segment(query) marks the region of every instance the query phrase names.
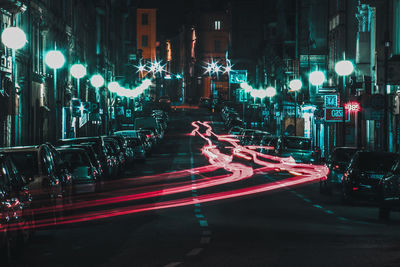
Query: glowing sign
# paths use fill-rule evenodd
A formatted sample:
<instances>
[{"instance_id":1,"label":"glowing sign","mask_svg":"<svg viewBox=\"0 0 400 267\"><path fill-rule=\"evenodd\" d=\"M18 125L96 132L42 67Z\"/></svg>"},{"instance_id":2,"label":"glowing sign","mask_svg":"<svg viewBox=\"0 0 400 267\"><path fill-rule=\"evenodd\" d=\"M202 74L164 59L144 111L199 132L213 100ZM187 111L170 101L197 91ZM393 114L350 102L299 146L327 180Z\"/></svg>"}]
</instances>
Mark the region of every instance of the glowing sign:
<instances>
[{"instance_id":1,"label":"glowing sign","mask_svg":"<svg viewBox=\"0 0 400 267\"><path fill-rule=\"evenodd\" d=\"M328 122L342 122L343 120L343 115L344 109L340 107L337 108L333 107L327 107L323 110L325 110L325 121ZM346 121L350 121L350 113L346 110L345 114L347 118Z\"/></svg>"},{"instance_id":2,"label":"glowing sign","mask_svg":"<svg viewBox=\"0 0 400 267\"><path fill-rule=\"evenodd\" d=\"M347 112L359 112L361 108L359 103L357 102L350 102L345 104L345 109L349 111Z\"/></svg>"}]
</instances>

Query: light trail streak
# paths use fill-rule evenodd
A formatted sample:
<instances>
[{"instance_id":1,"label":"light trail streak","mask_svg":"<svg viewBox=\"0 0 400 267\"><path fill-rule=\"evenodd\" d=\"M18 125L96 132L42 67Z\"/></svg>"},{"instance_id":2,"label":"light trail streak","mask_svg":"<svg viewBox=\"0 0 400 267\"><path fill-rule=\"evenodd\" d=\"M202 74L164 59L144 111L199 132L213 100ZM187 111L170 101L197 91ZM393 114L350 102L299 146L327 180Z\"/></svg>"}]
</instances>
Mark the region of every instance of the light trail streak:
<instances>
[{"instance_id":1,"label":"light trail streak","mask_svg":"<svg viewBox=\"0 0 400 267\"><path fill-rule=\"evenodd\" d=\"M190 181L174 182L167 184L145 186L131 189L121 189L118 193L126 192L126 195L102 198L98 198L100 194L96 195L97 199L37 209L34 213L47 213L100 206L177 194L191 191L194 185L199 189L214 187L244 180L250 178L255 174L264 172L271 173L285 171L294 176L293 177L278 181L270 182L248 187L208 194L201 195L195 198L190 197L139 205L131 205L121 208L112 208L107 210L90 212L82 214L66 216L56 220L52 218L36 220L34 227L42 227L90 221L146 211L157 210L228 199L242 197L314 182L326 176L329 170L326 166L296 163L293 158L283 158L276 156L263 154L254 150L261 148L268 149L272 147L254 146L240 146L237 139L227 135L218 135L213 132L209 122L191 122L194 129L189 135L202 137L206 143L201 150L202 154L208 159L210 165L163 174L126 179L123 185L157 182L164 182L187 177L193 174L199 175L223 169L231 174L208 177L202 177L194 182ZM239 163L232 162L234 156L223 154L211 140L212 135L221 142L228 142L234 154L243 156L262 167L256 169ZM18 224L11 225L11 229L25 229L33 226L22 226ZM200 124L207 129L203 135L200 131ZM110 193L102 193L106 195Z\"/></svg>"}]
</instances>

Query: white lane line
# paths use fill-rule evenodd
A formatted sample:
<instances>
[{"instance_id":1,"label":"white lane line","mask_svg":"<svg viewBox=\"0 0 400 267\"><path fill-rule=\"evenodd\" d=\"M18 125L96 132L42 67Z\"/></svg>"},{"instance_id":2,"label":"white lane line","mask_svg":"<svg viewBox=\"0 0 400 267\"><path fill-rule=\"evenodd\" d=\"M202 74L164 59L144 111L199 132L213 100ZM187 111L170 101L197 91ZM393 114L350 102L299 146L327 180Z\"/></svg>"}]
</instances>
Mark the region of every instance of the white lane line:
<instances>
[{"instance_id":1,"label":"white lane line","mask_svg":"<svg viewBox=\"0 0 400 267\"><path fill-rule=\"evenodd\" d=\"M212 232L210 230L206 230L202 232L202 235L205 236L211 235Z\"/></svg>"},{"instance_id":2,"label":"white lane line","mask_svg":"<svg viewBox=\"0 0 400 267\"><path fill-rule=\"evenodd\" d=\"M211 240L211 238L209 237L202 237L200 241L201 244L209 244Z\"/></svg>"},{"instance_id":3,"label":"white lane line","mask_svg":"<svg viewBox=\"0 0 400 267\"><path fill-rule=\"evenodd\" d=\"M199 220L200 226L203 227L208 227L208 223L207 220Z\"/></svg>"},{"instance_id":4,"label":"white lane line","mask_svg":"<svg viewBox=\"0 0 400 267\"><path fill-rule=\"evenodd\" d=\"M175 267L183 263L181 262L173 262L164 266L165 267Z\"/></svg>"},{"instance_id":5,"label":"white lane line","mask_svg":"<svg viewBox=\"0 0 400 267\"><path fill-rule=\"evenodd\" d=\"M187 256L195 256L199 254L203 249L204 248L196 248L190 251L190 252L185 255Z\"/></svg>"},{"instance_id":6,"label":"white lane line","mask_svg":"<svg viewBox=\"0 0 400 267\"><path fill-rule=\"evenodd\" d=\"M196 213L201 213L201 209L199 208L195 208L194 211Z\"/></svg>"},{"instance_id":7,"label":"white lane line","mask_svg":"<svg viewBox=\"0 0 400 267\"><path fill-rule=\"evenodd\" d=\"M199 214L194 215L198 218L204 218L204 215L200 214Z\"/></svg>"}]
</instances>

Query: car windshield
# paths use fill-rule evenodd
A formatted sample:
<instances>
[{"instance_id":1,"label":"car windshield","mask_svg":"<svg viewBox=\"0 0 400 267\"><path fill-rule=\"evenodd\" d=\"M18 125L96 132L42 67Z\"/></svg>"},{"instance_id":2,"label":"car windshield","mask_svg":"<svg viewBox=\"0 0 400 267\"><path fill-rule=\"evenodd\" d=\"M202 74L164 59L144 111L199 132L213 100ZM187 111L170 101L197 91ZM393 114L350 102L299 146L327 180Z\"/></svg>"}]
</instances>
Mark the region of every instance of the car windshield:
<instances>
[{"instance_id":1,"label":"car windshield","mask_svg":"<svg viewBox=\"0 0 400 267\"><path fill-rule=\"evenodd\" d=\"M61 154L62 158L72 169L83 166L90 166L89 158L88 157L84 151L72 151L74 150L68 151L69 150L65 151L62 151Z\"/></svg>"},{"instance_id":2,"label":"car windshield","mask_svg":"<svg viewBox=\"0 0 400 267\"><path fill-rule=\"evenodd\" d=\"M31 175L35 175L39 174L38 168L38 164L37 153L36 151L23 151L19 152L14 152L10 154L13 161L19 171L23 174L28 176Z\"/></svg>"},{"instance_id":3,"label":"car windshield","mask_svg":"<svg viewBox=\"0 0 400 267\"><path fill-rule=\"evenodd\" d=\"M355 167L362 171L378 171L385 172L390 171L393 165L395 164L399 157L400 156L395 154L389 153L376 153L370 152L372 153L365 152L367 153L359 153L357 160L355 164Z\"/></svg>"},{"instance_id":4,"label":"car windshield","mask_svg":"<svg viewBox=\"0 0 400 267\"><path fill-rule=\"evenodd\" d=\"M290 137L284 139L283 146L286 149L292 149L307 150L311 150L311 141L310 139L298 138L290 138Z\"/></svg>"},{"instance_id":5,"label":"car windshield","mask_svg":"<svg viewBox=\"0 0 400 267\"><path fill-rule=\"evenodd\" d=\"M332 154L332 161L341 162L348 162L350 161L357 150L358 149L346 149L342 148L344 149L335 149Z\"/></svg>"},{"instance_id":6,"label":"car windshield","mask_svg":"<svg viewBox=\"0 0 400 267\"><path fill-rule=\"evenodd\" d=\"M135 147L140 145L141 144L139 139L137 138L130 138L129 140L129 144L130 146L134 146Z\"/></svg>"}]
</instances>

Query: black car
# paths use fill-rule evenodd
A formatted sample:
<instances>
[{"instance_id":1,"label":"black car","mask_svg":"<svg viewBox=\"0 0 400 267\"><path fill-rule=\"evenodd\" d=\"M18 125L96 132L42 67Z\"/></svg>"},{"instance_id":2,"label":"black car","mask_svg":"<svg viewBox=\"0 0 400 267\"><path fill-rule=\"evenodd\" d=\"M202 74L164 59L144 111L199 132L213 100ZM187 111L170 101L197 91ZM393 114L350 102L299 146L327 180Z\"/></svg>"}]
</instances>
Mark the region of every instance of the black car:
<instances>
[{"instance_id":1,"label":"black car","mask_svg":"<svg viewBox=\"0 0 400 267\"><path fill-rule=\"evenodd\" d=\"M98 156L98 158L100 161L101 165L105 172L105 176L109 178L112 177L113 167L112 160L108 154L108 153L104 140L105 137L99 136L95 137L83 137L67 139L61 139L57 141L57 146L76 144L88 143L89 142L94 143L93 148Z\"/></svg>"},{"instance_id":2,"label":"black car","mask_svg":"<svg viewBox=\"0 0 400 267\"><path fill-rule=\"evenodd\" d=\"M400 211L400 161L398 161L393 167L391 171L380 180L379 185L379 190L378 194L379 202L379 219L389 219L391 211Z\"/></svg>"},{"instance_id":3,"label":"black car","mask_svg":"<svg viewBox=\"0 0 400 267\"><path fill-rule=\"evenodd\" d=\"M400 155L396 153L373 151L359 151L356 152L343 176L342 181L341 193L343 201L348 202L354 199L368 200L371 199L377 200L379 183L384 176L390 171L399 158Z\"/></svg>"},{"instance_id":4,"label":"black car","mask_svg":"<svg viewBox=\"0 0 400 267\"><path fill-rule=\"evenodd\" d=\"M32 198L25 179L19 172L8 154L0 154L0 236L0 253L2 262L6 264L19 245L21 245L29 239L34 229L34 217L33 210L31 207Z\"/></svg>"},{"instance_id":5,"label":"black car","mask_svg":"<svg viewBox=\"0 0 400 267\"><path fill-rule=\"evenodd\" d=\"M66 147L62 148L57 149L72 175L72 178L74 186L74 193L87 192L95 192L96 188L96 183L98 179L99 175L95 166L93 162L91 161L89 156L85 149L81 148L71 147Z\"/></svg>"},{"instance_id":6,"label":"black car","mask_svg":"<svg viewBox=\"0 0 400 267\"><path fill-rule=\"evenodd\" d=\"M336 189L340 188L340 183L341 185L343 175L353 156L359 149L355 147L336 147L331 153L326 161L327 166L330 170L328 175L326 179L320 179L320 193L331 193L332 189Z\"/></svg>"},{"instance_id":7,"label":"black car","mask_svg":"<svg viewBox=\"0 0 400 267\"><path fill-rule=\"evenodd\" d=\"M278 156L283 157L292 157L296 162L301 163L307 163L318 164L320 160L320 154L321 156L320 150L316 147L314 147L311 138L302 137L296 136L280 136L277 142L275 152Z\"/></svg>"},{"instance_id":8,"label":"black car","mask_svg":"<svg viewBox=\"0 0 400 267\"><path fill-rule=\"evenodd\" d=\"M75 144L63 146L61 147L73 147L85 149L85 150L88 154L89 158L96 168L99 175L99 179L104 178L104 171L105 173L103 166L102 166L98 156L95 152L93 147L94 145L94 143L83 143L79 144Z\"/></svg>"}]
</instances>

